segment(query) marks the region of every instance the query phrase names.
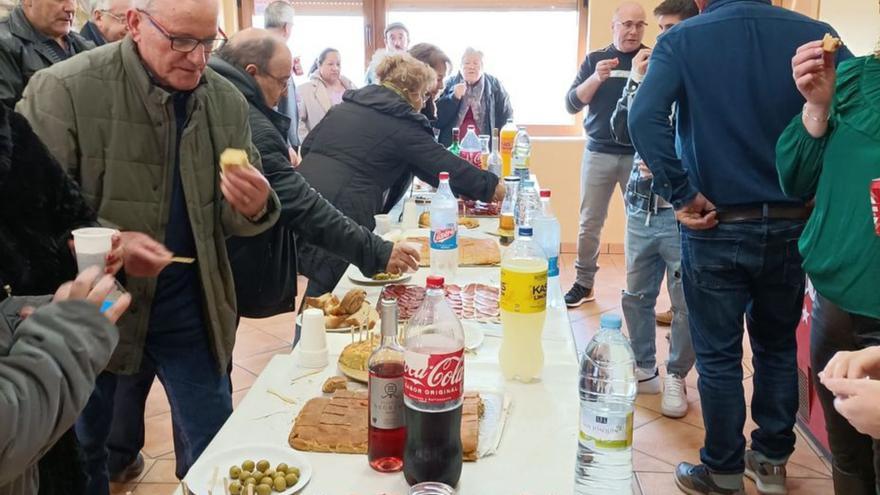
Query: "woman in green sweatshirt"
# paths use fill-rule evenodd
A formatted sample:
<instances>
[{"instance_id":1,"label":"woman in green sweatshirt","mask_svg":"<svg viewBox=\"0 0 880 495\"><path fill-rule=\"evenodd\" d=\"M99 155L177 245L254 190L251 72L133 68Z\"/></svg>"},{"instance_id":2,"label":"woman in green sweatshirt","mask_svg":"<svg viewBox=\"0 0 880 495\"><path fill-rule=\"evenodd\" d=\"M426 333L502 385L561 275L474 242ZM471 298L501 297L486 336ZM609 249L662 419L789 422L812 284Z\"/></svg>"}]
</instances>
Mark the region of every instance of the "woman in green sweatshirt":
<instances>
[{"instance_id":1,"label":"woman in green sweatshirt","mask_svg":"<svg viewBox=\"0 0 880 495\"><path fill-rule=\"evenodd\" d=\"M880 493L880 449L870 437L859 433L835 410L833 394L820 383L816 375L838 351L852 351L880 344L880 237L875 232L870 199L870 181L880 177L880 59L874 56L853 59L842 64L835 74L832 54L824 52L820 41L801 46L792 63L796 84L807 101L803 111L786 129L777 144L777 166L783 190L791 197L815 198L815 208L799 242L804 267L817 293L812 315L811 356L813 377L825 415L831 450L834 458L833 469L835 493L853 495Z\"/></svg>"}]
</instances>

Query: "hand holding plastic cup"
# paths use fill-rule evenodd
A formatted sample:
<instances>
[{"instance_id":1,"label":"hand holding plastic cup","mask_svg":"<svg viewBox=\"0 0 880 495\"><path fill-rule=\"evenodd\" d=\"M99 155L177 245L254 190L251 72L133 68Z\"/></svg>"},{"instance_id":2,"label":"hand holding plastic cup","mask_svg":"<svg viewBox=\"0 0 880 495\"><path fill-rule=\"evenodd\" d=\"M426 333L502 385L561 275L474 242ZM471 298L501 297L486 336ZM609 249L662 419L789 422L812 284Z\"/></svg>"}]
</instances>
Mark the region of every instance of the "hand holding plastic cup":
<instances>
[{"instance_id":1,"label":"hand holding plastic cup","mask_svg":"<svg viewBox=\"0 0 880 495\"><path fill-rule=\"evenodd\" d=\"M113 236L119 232L115 229L96 227L86 228L77 229L72 232L74 241L74 248L76 255L78 272L81 273L90 267L95 266L99 268L103 274L106 267L106 258L112 249L112 242Z\"/></svg>"}]
</instances>

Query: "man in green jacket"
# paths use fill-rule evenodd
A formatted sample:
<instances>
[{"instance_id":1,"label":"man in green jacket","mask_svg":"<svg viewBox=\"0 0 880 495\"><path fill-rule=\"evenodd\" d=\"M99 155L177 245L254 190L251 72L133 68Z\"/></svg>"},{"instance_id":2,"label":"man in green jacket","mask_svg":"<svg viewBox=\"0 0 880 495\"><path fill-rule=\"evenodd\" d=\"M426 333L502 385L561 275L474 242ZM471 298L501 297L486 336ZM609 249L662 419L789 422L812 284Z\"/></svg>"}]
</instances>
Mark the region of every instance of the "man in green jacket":
<instances>
[{"instance_id":1,"label":"man in green jacket","mask_svg":"<svg viewBox=\"0 0 880 495\"><path fill-rule=\"evenodd\" d=\"M104 225L119 227L124 242L126 285L134 300L131 311L120 322L120 342L106 373L99 378L96 390L77 426L90 477L88 494L108 494L106 442L112 422L114 389L119 381L136 380L139 373L157 373L170 400L175 433L178 477L183 477L231 413L231 389L227 372L235 338L235 293L225 243L227 236L254 236L273 226L279 215L279 201L257 168L233 167L220 175L219 156L227 148L246 149L255 167L260 167L260 157L252 146L247 103L234 86L205 66L218 41L218 0L139 0L127 15L130 34L122 42L103 46L34 75L17 109L29 119L37 134L77 181ZM170 264L171 255L196 259L194 264Z\"/></svg>"}]
</instances>

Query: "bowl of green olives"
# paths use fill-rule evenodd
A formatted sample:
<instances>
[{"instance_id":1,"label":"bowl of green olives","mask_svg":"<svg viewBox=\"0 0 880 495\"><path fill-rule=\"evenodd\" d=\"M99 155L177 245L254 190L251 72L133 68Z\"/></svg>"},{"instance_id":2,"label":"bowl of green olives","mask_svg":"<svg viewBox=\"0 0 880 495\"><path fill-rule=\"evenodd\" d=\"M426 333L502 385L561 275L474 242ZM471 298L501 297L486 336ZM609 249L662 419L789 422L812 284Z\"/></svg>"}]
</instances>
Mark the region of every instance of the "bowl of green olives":
<instances>
[{"instance_id":1,"label":"bowl of green olives","mask_svg":"<svg viewBox=\"0 0 880 495\"><path fill-rule=\"evenodd\" d=\"M312 469L305 456L287 447L271 445L243 446L216 453L207 458L200 458L189 472L185 480L191 491L197 494L207 494L210 489L212 493L224 493L224 487L232 495L284 495L296 493L307 484L311 476Z\"/></svg>"}]
</instances>

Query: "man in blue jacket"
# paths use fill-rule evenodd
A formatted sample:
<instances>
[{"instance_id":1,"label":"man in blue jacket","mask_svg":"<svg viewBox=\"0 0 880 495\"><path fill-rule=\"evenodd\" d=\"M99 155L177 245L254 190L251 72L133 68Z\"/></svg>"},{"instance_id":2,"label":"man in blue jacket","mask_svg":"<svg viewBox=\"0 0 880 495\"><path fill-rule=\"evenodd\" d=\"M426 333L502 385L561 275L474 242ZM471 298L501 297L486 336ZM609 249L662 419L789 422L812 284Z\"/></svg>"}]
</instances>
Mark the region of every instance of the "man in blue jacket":
<instances>
[{"instance_id":1,"label":"man in blue jacket","mask_svg":"<svg viewBox=\"0 0 880 495\"><path fill-rule=\"evenodd\" d=\"M770 4L772 0L695 0L702 14L675 27L660 38L652 54L650 69L630 110L629 125L633 142L654 174L654 191L673 204L681 226L683 281L699 375L699 385L706 435L699 466L681 462L675 472L675 482L685 494L743 494L743 473L755 480L760 493L785 494L785 465L796 444L793 429L798 402L795 328L800 317L805 283L797 242L810 211L804 200L791 200L782 193L775 167L775 145L780 133L805 104L791 79L791 59L799 45L835 32L827 25ZM759 427L751 433L751 450L745 452L742 356L743 314L748 324L754 366L752 416ZM668 123L669 107L678 104L678 137ZM852 56L844 48L839 59Z\"/></svg>"}]
</instances>

